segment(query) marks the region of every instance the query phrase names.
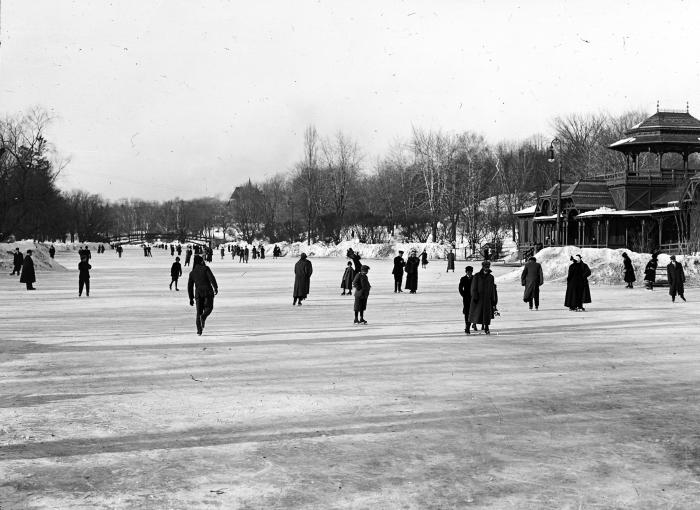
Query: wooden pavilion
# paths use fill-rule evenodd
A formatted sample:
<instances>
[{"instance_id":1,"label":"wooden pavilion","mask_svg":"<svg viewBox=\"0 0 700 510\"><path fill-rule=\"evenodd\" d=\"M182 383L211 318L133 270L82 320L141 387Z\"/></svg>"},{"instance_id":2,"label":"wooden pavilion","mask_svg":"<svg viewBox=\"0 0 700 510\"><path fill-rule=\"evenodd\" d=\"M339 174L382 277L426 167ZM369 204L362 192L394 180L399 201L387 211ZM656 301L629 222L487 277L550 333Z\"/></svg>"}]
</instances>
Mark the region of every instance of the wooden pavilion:
<instances>
[{"instance_id":1,"label":"wooden pavilion","mask_svg":"<svg viewBox=\"0 0 700 510\"><path fill-rule=\"evenodd\" d=\"M696 192L700 183L700 169L689 168L689 155L700 152L700 121L686 111L658 110L655 114L627 131L624 138L610 145L609 149L621 152L625 157L626 165L615 172L562 185L561 202L561 236L563 243L586 247L624 248L648 252L655 250L673 253L681 250L689 235L690 229L689 205L696 201ZM556 228L558 184L538 196L536 206L515 213L519 220L519 243L522 248L541 244L548 246ZM639 155L643 153L655 154L658 163L654 168L640 169ZM664 154L678 153L682 162L679 168L664 165Z\"/></svg>"}]
</instances>

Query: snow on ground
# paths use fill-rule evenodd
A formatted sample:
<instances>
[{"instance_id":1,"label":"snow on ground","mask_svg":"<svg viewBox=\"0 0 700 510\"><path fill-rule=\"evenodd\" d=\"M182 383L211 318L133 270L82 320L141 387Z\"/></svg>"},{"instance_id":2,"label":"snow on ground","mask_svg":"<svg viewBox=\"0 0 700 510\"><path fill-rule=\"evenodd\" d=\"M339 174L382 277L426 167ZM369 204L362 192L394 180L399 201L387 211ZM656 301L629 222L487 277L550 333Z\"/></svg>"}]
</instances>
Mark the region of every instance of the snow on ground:
<instances>
[{"instance_id":1,"label":"snow on ground","mask_svg":"<svg viewBox=\"0 0 700 510\"><path fill-rule=\"evenodd\" d=\"M623 284L624 271L622 253L627 253L634 265L637 282L641 283L644 278L644 268L651 258L651 254L637 253L623 249L593 248L580 248L572 246L544 248L535 255L537 260L542 266L545 281L551 281L566 280L571 257L581 254L583 260L590 268L592 274L588 282L603 284ZM684 265L687 278L694 280L700 278L700 258L696 256L684 256L678 255L677 260ZM522 269L516 269L500 277L499 281L509 282L519 281ZM660 254L658 258L658 268L664 268L670 261L670 256L666 254Z\"/></svg>"},{"instance_id":2,"label":"snow on ground","mask_svg":"<svg viewBox=\"0 0 700 510\"><path fill-rule=\"evenodd\" d=\"M0 269L2 272L7 271L12 271L13 267L13 255L15 248L19 247L24 257L29 249L33 250L32 258L34 262L34 267L36 272L51 271L64 271L66 268L55 259L51 259L48 252L48 248L50 244L39 243L29 240L10 243L0 243Z\"/></svg>"},{"instance_id":3,"label":"snow on ground","mask_svg":"<svg viewBox=\"0 0 700 510\"><path fill-rule=\"evenodd\" d=\"M145 258L138 247L128 247L120 260L112 251L93 257L91 297L77 298L77 255L68 251L56 255L69 271L41 273L36 292L26 292L8 276L0 280L0 496L1 508L207 509L212 508L342 509L511 508L694 508L700 499L696 450L700 351L696 328L700 315L698 295L689 289L686 303L671 303L667 292L597 286L587 313L571 313L563 307L564 284L552 282L543 287L540 311L528 312L518 282L499 283L500 312L489 335L465 335L457 284L462 272L446 273L442 263L419 270L418 294L394 294L390 258L371 261L367 326L353 326L352 297L340 295L339 282L345 266L344 259L310 257L314 267L309 298L301 308L291 306L294 257L241 263L215 257L211 265L221 288L203 336L198 338L182 278L179 292L169 291L170 251L153 249L153 258ZM511 269L496 265L499 277Z\"/></svg>"}]
</instances>

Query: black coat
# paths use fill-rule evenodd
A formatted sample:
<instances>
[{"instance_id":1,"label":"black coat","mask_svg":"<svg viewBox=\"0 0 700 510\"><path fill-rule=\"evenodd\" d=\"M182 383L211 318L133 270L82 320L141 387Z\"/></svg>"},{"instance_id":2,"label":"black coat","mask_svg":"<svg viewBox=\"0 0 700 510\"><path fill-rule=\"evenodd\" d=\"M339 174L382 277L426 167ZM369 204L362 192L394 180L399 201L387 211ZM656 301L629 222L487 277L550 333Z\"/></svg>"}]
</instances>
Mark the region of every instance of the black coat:
<instances>
[{"instance_id":1,"label":"black coat","mask_svg":"<svg viewBox=\"0 0 700 510\"><path fill-rule=\"evenodd\" d=\"M344 272L341 282L341 288L351 290L353 284L353 280L355 276L355 273L352 266L347 266Z\"/></svg>"},{"instance_id":2,"label":"black coat","mask_svg":"<svg viewBox=\"0 0 700 510\"><path fill-rule=\"evenodd\" d=\"M625 257L627 258L623 258L624 272L624 281L628 283L632 283L632 282L636 281L636 277L633 265L629 257Z\"/></svg>"},{"instance_id":3,"label":"black coat","mask_svg":"<svg viewBox=\"0 0 700 510\"><path fill-rule=\"evenodd\" d=\"M24 259L24 257L21 252L15 252L13 256L13 262L15 267L18 268L22 267Z\"/></svg>"},{"instance_id":4,"label":"black coat","mask_svg":"<svg viewBox=\"0 0 700 510\"><path fill-rule=\"evenodd\" d=\"M301 259L295 264L294 271L295 277L293 293L293 297L298 298L298 297L305 298L308 296L310 287L310 280L313 270L311 261L307 259Z\"/></svg>"},{"instance_id":5,"label":"black coat","mask_svg":"<svg viewBox=\"0 0 700 510\"><path fill-rule=\"evenodd\" d=\"M24 258L20 278L20 283L33 283L36 281L33 261L30 255L26 255Z\"/></svg>"},{"instance_id":6,"label":"black coat","mask_svg":"<svg viewBox=\"0 0 700 510\"><path fill-rule=\"evenodd\" d=\"M674 298L676 294L683 295L684 293L684 284L686 280L683 267L680 263L672 263L667 264L667 274L669 285L669 294Z\"/></svg>"},{"instance_id":7,"label":"black coat","mask_svg":"<svg viewBox=\"0 0 700 510\"><path fill-rule=\"evenodd\" d=\"M393 266L392 273L396 279L400 281L402 279L404 267L406 264L402 256L398 255L393 260Z\"/></svg>"},{"instance_id":8,"label":"black coat","mask_svg":"<svg viewBox=\"0 0 700 510\"><path fill-rule=\"evenodd\" d=\"M89 271L92 267L87 260L83 260L78 264L79 274L79 279L82 280L88 280L90 279L90 275Z\"/></svg>"},{"instance_id":9,"label":"black coat","mask_svg":"<svg viewBox=\"0 0 700 510\"><path fill-rule=\"evenodd\" d=\"M418 269L420 262L419 258L414 255L408 257L404 269L407 274L405 284L405 289L412 291L417 291L417 285Z\"/></svg>"},{"instance_id":10,"label":"black coat","mask_svg":"<svg viewBox=\"0 0 700 510\"><path fill-rule=\"evenodd\" d=\"M355 294L354 311L359 312L366 310L367 300L370 292L371 286L365 273L360 272L354 277L352 285L355 289Z\"/></svg>"},{"instance_id":11,"label":"black coat","mask_svg":"<svg viewBox=\"0 0 700 510\"><path fill-rule=\"evenodd\" d=\"M471 299L468 318L469 322L478 324L489 325L494 316L494 311L496 308L498 301L497 291L493 275L490 270L485 271L483 269L476 274L472 280L471 289Z\"/></svg>"},{"instance_id":12,"label":"black coat","mask_svg":"<svg viewBox=\"0 0 700 510\"><path fill-rule=\"evenodd\" d=\"M651 282L655 282L656 276L656 272L658 265L657 259L652 258L645 267L644 280Z\"/></svg>"},{"instance_id":13,"label":"black coat","mask_svg":"<svg viewBox=\"0 0 700 510\"><path fill-rule=\"evenodd\" d=\"M454 272L455 266L455 256L454 252L449 252L447 255L447 270L448 270L452 269Z\"/></svg>"},{"instance_id":14,"label":"black coat","mask_svg":"<svg viewBox=\"0 0 700 510\"><path fill-rule=\"evenodd\" d=\"M182 267L180 263L176 261L172 264L171 269L171 277L174 279L178 278L183 275L182 274Z\"/></svg>"},{"instance_id":15,"label":"black coat","mask_svg":"<svg viewBox=\"0 0 700 510\"><path fill-rule=\"evenodd\" d=\"M202 264L197 264L193 266L188 279L188 294L190 299L208 297L214 296L217 291L218 293L218 286L215 278L209 267Z\"/></svg>"},{"instance_id":16,"label":"black coat","mask_svg":"<svg viewBox=\"0 0 700 510\"><path fill-rule=\"evenodd\" d=\"M465 275L460 279L458 288L463 300L463 314L468 316L469 314L471 299L471 287L473 279L473 275Z\"/></svg>"},{"instance_id":17,"label":"black coat","mask_svg":"<svg viewBox=\"0 0 700 510\"><path fill-rule=\"evenodd\" d=\"M582 308L583 304L591 302L590 290L588 282L588 278L591 274L590 268L584 263L573 262L569 267L567 279L567 286L564 305L569 308Z\"/></svg>"},{"instance_id":18,"label":"black coat","mask_svg":"<svg viewBox=\"0 0 700 510\"><path fill-rule=\"evenodd\" d=\"M521 284L525 287L524 291L523 300L527 302L534 298L535 290L541 286L544 282L541 264L535 261L528 261L525 266L521 275Z\"/></svg>"}]
</instances>

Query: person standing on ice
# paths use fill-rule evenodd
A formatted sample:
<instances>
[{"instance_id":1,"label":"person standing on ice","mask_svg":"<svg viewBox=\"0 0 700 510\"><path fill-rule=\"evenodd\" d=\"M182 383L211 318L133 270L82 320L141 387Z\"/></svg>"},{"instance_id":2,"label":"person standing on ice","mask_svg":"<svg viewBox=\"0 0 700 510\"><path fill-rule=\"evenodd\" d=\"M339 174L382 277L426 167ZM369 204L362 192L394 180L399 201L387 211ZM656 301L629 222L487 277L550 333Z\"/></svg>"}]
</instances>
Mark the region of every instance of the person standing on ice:
<instances>
[{"instance_id":1,"label":"person standing on ice","mask_svg":"<svg viewBox=\"0 0 700 510\"><path fill-rule=\"evenodd\" d=\"M171 267L171 281L169 285L169 289L172 290L173 282L175 285L175 290L179 292L178 285L178 281L182 274L182 267L180 263L180 257L176 257L174 262Z\"/></svg>"},{"instance_id":2,"label":"person standing on ice","mask_svg":"<svg viewBox=\"0 0 700 510\"><path fill-rule=\"evenodd\" d=\"M633 282L636 281L636 277L635 273L634 268L630 259L626 252L623 252L622 254L624 270L624 280L626 283L626 288L633 288Z\"/></svg>"},{"instance_id":3,"label":"person standing on ice","mask_svg":"<svg viewBox=\"0 0 700 510\"><path fill-rule=\"evenodd\" d=\"M463 301L463 312L465 323L465 333L470 335L470 327L472 324L469 320L469 314L471 302L471 287L473 279L473 266L465 266L465 275L460 280L458 289ZM477 331L476 324L473 324L474 331Z\"/></svg>"},{"instance_id":4,"label":"person standing on ice","mask_svg":"<svg viewBox=\"0 0 700 510\"><path fill-rule=\"evenodd\" d=\"M21 275L21 271L22 269L24 258L18 247L16 247L13 256L13 272L9 275Z\"/></svg>"},{"instance_id":5,"label":"person standing on ice","mask_svg":"<svg viewBox=\"0 0 700 510\"><path fill-rule=\"evenodd\" d=\"M525 266L521 275L521 283L525 288L523 298L524 302L528 303L530 310L533 310L533 302L534 304L535 310L538 310L539 304L539 288L544 282L541 264L537 262L535 257L531 256Z\"/></svg>"},{"instance_id":6,"label":"person standing on ice","mask_svg":"<svg viewBox=\"0 0 700 510\"><path fill-rule=\"evenodd\" d=\"M32 256L32 250L27 250L27 253L23 260L20 278L20 283L26 283L26 290L36 290L33 284L36 280L35 275L35 271Z\"/></svg>"},{"instance_id":7,"label":"person standing on ice","mask_svg":"<svg viewBox=\"0 0 700 510\"><path fill-rule=\"evenodd\" d=\"M346 289L348 295L352 295L352 291L353 281L355 275L352 262L348 260L341 282L341 287L343 291L341 295L346 295Z\"/></svg>"},{"instance_id":8,"label":"person standing on ice","mask_svg":"<svg viewBox=\"0 0 700 510\"><path fill-rule=\"evenodd\" d=\"M49 249L49 254L51 259L54 259L56 250L53 244L52 243Z\"/></svg>"},{"instance_id":9,"label":"person standing on ice","mask_svg":"<svg viewBox=\"0 0 700 510\"><path fill-rule=\"evenodd\" d=\"M354 316L355 314L354 323L357 324L367 324L367 322L364 318L364 313L366 309L368 297L370 292L371 286L368 280L367 273L370 269L369 266L361 265L361 271L354 277L352 285L355 289Z\"/></svg>"},{"instance_id":10,"label":"person standing on ice","mask_svg":"<svg viewBox=\"0 0 700 510\"><path fill-rule=\"evenodd\" d=\"M260 243L259 248L259 255L260 259L265 259L265 249L262 243Z\"/></svg>"},{"instance_id":11,"label":"person standing on ice","mask_svg":"<svg viewBox=\"0 0 700 510\"><path fill-rule=\"evenodd\" d=\"M406 263L403 258L403 251L398 251L398 255L394 258L393 262L393 266L392 273L394 277L394 293L399 293L403 292L401 288L403 277L404 267Z\"/></svg>"},{"instance_id":12,"label":"person standing on ice","mask_svg":"<svg viewBox=\"0 0 700 510\"><path fill-rule=\"evenodd\" d=\"M79 297L81 297L84 288L88 298L90 294L90 274L89 272L92 266L90 265L86 256L82 256L80 261L78 265L79 273Z\"/></svg>"},{"instance_id":13,"label":"person standing on ice","mask_svg":"<svg viewBox=\"0 0 700 510\"><path fill-rule=\"evenodd\" d=\"M185 261L184 265L186 266L190 265L191 259L193 252L192 247L188 245L185 252Z\"/></svg>"},{"instance_id":14,"label":"person standing on ice","mask_svg":"<svg viewBox=\"0 0 700 510\"><path fill-rule=\"evenodd\" d=\"M481 270L474 276L471 286L471 298L468 321L474 324L481 324L486 335L490 334L489 326L494 316L498 301L497 291L492 273L490 267L490 261L483 261Z\"/></svg>"},{"instance_id":15,"label":"person standing on ice","mask_svg":"<svg viewBox=\"0 0 700 510\"><path fill-rule=\"evenodd\" d=\"M429 262L428 261L428 256L425 250L425 248L421 254L421 267L425 269L427 266Z\"/></svg>"},{"instance_id":16,"label":"person standing on ice","mask_svg":"<svg viewBox=\"0 0 700 510\"><path fill-rule=\"evenodd\" d=\"M572 263L569 267L567 279L567 286L564 305L571 311L585 311L583 303L591 303L590 290L588 282L588 278L591 274L590 268L582 261L581 255L576 255L576 257L569 257Z\"/></svg>"},{"instance_id":17,"label":"person standing on ice","mask_svg":"<svg viewBox=\"0 0 700 510\"><path fill-rule=\"evenodd\" d=\"M682 265L677 262L675 255L671 255L671 260L667 267L667 274L669 285L669 294L672 298L672 302L675 302L676 295L680 296L683 301L686 301L684 294L684 284L686 280Z\"/></svg>"},{"instance_id":18,"label":"person standing on ice","mask_svg":"<svg viewBox=\"0 0 700 510\"><path fill-rule=\"evenodd\" d=\"M293 305L302 306L302 301L308 297L310 286L310 278L313 272L313 268L305 253L301 253L300 258L295 265L294 270L295 277L293 293Z\"/></svg>"},{"instance_id":19,"label":"person standing on ice","mask_svg":"<svg viewBox=\"0 0 700 510\"><path fill-rule=\"evenodd\" d=\"M408 289L412 294L416 293L417 289L418 269L420 262L416 250L412 250L411 253L406 262L404 270L406 273L405 289Z\"/></svg>"},{"instance_id":20,"label":"person standing on ice","mask_svg":"<svg viewBox=\"0 0 700 510\"><path fill-rule=\"evenodd\" d=\"M348 248L347 253L346 251L346 256L351 259L354 265L354 274L360 274L362 265L360 261L361 259L360 254L356 253L352 248Z\"/></svg>"},{"instance_id":21,"label":"person standing on ice","mask_svg":"<svg viewBox=\"0 0 700 510\"><path fill-rule=\"evenodd\" d=\"M214 296L218 294L218 286L215 278L209 267L205 265L204 260L201 255L196 255L193 260L193 264L188 281L188 293L190 306L194 306L196 300L196 322L197 334L201 335L205 326L205 322L207 318L213 310L214 302Z\"/></svg>"},{"instance_id":22,"label":"person standing on ice","mask_svg":"<svg viewBox=\"0 0 700 510\"><path fill-rule=\"evenodd\" d=\"M644 278L645 286L647 290L653 290L654 285L656 277L656 272L658 265L658 253L653 253L650 260L645 267L645 274Z\"/></svg>"},{"instance_id":23,"label":"person standing on ice","mask_svg":"<svg viewBox=\"0 0 700 510\"><path fill-rule=\"evenodd\" d=\"M451 269L454 273L455 267L455 254L451 249L446 256L447 264L447 268L446 272L449 272Z\"/></svg>"},{"instance_id":24,"label":"person standing on ice","mask_svg":"<svg viewBox=\"0 0 700 510\"><path fill-rule=\"evenodd\" d=\"M247 245L246 244L244 251L244 262L247 263L248 263L250 251Z\"/></svg>"}]
</instances>

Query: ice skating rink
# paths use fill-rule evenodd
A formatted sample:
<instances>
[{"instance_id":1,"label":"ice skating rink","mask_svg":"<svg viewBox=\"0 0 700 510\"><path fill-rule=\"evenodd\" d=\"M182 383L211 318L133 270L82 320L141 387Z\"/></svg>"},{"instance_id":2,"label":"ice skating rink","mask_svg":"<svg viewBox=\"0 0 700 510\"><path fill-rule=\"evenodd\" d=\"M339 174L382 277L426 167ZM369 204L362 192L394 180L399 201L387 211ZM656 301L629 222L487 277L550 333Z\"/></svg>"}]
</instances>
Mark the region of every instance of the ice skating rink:
<instances>
[{"instance_id":1,"label":"ice skating rink","mask_svg":"<svg viewBox=\"0 0 700 510\"><path fill-rule=\"evenodd\" d=\"M418 294L394 294L390 260L367 260L372 287L364 326L353 325L352 297L339 296L345 258L315 259L309 299L300 307L291 307L294 258L252 260L246 265L216 256L211 266L221 289L203 335L198 338L186 293L187 267L177 292L168 290L171 255L155 248L150 259L133 247L119 260L113 251L93 256L91 297L77 298L77 254L64 252L56 257L70 272L39 272L35 292L26 292L14 277L0 276L0 509L423 509L490 508L499 509L696 508L700 499L700 291L687 288L688 302L672 304L666 291L592 286L593 302L585 313L572 313L563 307L564 285L544 283L539 312L529 312L518 283L498 283L501 316L492 324L492 335L465 335L457 286L466 263L457 261L457 273L445 273L445 261L433 261L419 273ZM497 277L512 269L495 266Z\"/></svg>"}]
</instances>

